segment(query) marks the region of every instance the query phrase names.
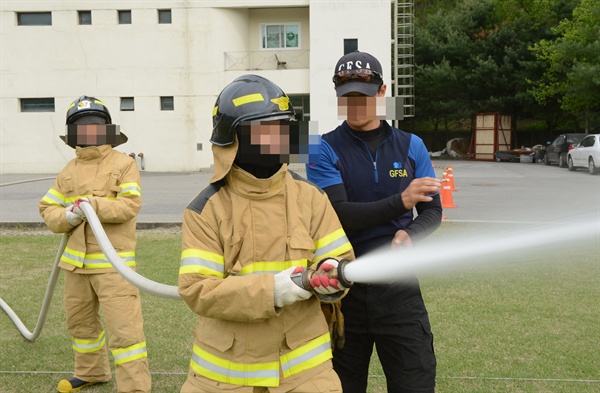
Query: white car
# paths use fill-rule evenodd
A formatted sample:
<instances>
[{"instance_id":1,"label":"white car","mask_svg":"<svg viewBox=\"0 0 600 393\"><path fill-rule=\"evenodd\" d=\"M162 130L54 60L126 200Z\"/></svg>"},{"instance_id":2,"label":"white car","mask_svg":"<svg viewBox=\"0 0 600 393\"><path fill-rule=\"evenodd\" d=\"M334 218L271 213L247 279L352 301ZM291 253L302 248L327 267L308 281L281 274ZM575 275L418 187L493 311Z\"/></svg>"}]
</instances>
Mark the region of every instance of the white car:
<instances>
[{"instance_id":1,"label":"white car","mask_svg":"<svg viewBox=\"0 0 600 393\"><path fill-rule=\"evenodd\" d=\"M581 140L575 147L568 151L567 160L568 169L573 172L578 168L587 168L589 173L592 175L598 173L600 162L600 134L590 134Z\"/></svg>"}]
</instances>

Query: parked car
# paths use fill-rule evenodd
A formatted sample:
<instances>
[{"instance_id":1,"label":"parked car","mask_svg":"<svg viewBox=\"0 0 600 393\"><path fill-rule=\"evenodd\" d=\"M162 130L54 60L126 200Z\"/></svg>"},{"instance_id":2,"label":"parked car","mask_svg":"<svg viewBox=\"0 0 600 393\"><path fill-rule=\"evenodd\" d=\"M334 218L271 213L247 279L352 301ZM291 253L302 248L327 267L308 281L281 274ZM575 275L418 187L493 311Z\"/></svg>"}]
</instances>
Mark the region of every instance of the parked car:
<instances>
[{"instance_id":1,"label":"parked car","mask_svg":"<svg viewBox=\"0 0 600 393\"><path fill-rule=\"evenodd\" d=\"M568 151L567 160L568 169L573 172L578 168L587 168L589 173L593 175L599 172L600 160L600 134L590 134L584 138L572 149Z\"/></svg>"},{"instance_id":2,"label":"parked car","mask_svg":"<svg viewBox=\"0 0 600 393\"><path fill-rule=\"evenodd\" d=\"M562 168L567 167L567 154L571 145L579 143L588 134L582 133L564 133L555 138L553 142L547 144L545 150L545 165L556 164Z\"/></svg>"}]
</instances>

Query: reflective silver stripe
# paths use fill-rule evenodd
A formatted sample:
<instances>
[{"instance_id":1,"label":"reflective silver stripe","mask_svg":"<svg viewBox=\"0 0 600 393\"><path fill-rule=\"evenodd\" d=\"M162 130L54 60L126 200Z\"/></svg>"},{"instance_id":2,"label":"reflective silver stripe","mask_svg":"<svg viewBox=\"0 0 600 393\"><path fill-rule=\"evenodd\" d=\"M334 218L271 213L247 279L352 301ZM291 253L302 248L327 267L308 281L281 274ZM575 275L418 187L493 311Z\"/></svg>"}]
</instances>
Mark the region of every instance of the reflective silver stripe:
<instances>
[{"instance_id":1,"label":"reflective silver stripe","mask_svg":"<svg viewBox=\"0 0 600 393\"><path fill-rule=\"evenodd\" d=\"M124 188L116 195L121 195L127 193L141 194L141 191L139 187L134 186L130 186L125 188Z\"/></svg>"},{"instance_id":2,"label":"reflective silver stripe","mask_svg":"<svg viewBox=\"0 0 600 393\"><path fill-rule=\"evenodd\" d=\"M101 263L107 263L111 264L107 258L103 258L101 259L95 259L85 260L83 261L83 265L93 265ZM135 262L135 256L130 256L124 257L119 255L123 261L123 262L127 263L128 262Z\"/></svg>"},{"instance_id":3,"label":"reflective silver stripe","mask_svg":"<svg viewBox=\"0 0 600 393\"><path fill-rule=\"evenodd\" d=\"M72 260L79 262L83 264L84 262L84 257L78 256L71 253L65 250L63 254L63 256L64 256Z\"/></svg>"},{"instance_id":4,"label":"reflective silver stripe","mask_svg":"<svg viewBox=\"0 0 600 393\"><path fill-rule=\"evenodd\" d=\"M254 379L258 379L279 378L279 370L269 370L243 371L237 371L233 369L218 366L205 360L200 357L195 353L193 353L192 358L193 362L199 366L208 370L211 372L218 374L226 378Z\"/></svg>"},{"instance_id":5,"label":"reflective silver stripe","mask_svg":"<svg viewBox=\"0 0 600 393\"><path fill-rule=\"evenodd\" d=\"M142 347L144 348L141 348L122 353L118 355L113 355L115 362L125 358L131 357L138 354L142 354L146 352L147 351L146 347Z\"/></svg>"},{"instance_id":6,"label":"reflective silver stripe","mask_svg":"<svg viewBox=\"0 0 600 393\"><path fill-rule=\"evenodd\" d=\"M65 203L65 201L57 196L48 192L45 196L46 198L51 200L62 206L66 206Z\"/></svg>"},{"instance_id":7,"label":"reflective silver stripe","mask_svg":"<svg viewBox=\"0 0 600 393\"><path fill-rule=\"evenodd\" d=\"M182 259L181 258L180 266L202 266L215 271L224 273L224 265L213 261L196 257L187 257Z\"/></svg>"},{"instance_id":8,"label":"reflective silver stripe","mask_svg":"<svg viewBox=\"0 0 600 393\"><path fill-rule=\"evenodd\" d=\"M328 253L345 244L349 242L348 238L345 236L343 236L339 238L326 245L315 250L315 257L318 257Z\"/></svg>"},{"instance_id":9,"label":"reflective silver stripe","mask_svg":"<svg viewBox=\"0 0 600 393\"><path fill-rule=\"evenodd\" d=\"M328 341L309 351L304 354L281 364L282 369L284 372L284 374L289 371L294 367L306 362L310 361L316 358L320 355L330 350L331 350L331 345L329 341ZM315 365L311 365L314 367Z\"/></svg>"}]
</instances>

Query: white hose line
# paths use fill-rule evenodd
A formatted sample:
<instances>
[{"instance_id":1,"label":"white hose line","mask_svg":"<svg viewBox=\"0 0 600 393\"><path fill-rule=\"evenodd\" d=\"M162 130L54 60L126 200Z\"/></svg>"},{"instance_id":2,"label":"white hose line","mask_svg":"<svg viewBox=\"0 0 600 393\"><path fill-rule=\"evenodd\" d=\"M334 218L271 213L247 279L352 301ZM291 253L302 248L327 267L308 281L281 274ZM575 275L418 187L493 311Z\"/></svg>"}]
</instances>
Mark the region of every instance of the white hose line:
<instances>
[{"instance_id":1,"label":"white hose line","mask_svg":"<svg viewBox=\"0 0 600 393\"><path fill-rule=\"evenodd\" d=\"M164 284L153 281L141 275L124 263L110 242L95 212L89 203L83 201L80 205L81 209L84 213L101 248L108 260L119 274L131 284L144 291L157 296L172 299L181 299L178 291L178 287Z\"/></svg>"},{"instance_id":2,"label":"white hose line","mask_svg":"<svg viewBox=\"0 0 600 393\"><path fill-rule=\"evenodd\" d=\"M61 241L50 276L39 317L34 329L31 333L25 326L21 320L2 298L0 298L0 307L4 310L20 332L27 340L34 341L40 334L45 323L58 277L60 272L58 265L67 243L69 236L68 234L64 234Z\"/></svg>"}]
</instances>

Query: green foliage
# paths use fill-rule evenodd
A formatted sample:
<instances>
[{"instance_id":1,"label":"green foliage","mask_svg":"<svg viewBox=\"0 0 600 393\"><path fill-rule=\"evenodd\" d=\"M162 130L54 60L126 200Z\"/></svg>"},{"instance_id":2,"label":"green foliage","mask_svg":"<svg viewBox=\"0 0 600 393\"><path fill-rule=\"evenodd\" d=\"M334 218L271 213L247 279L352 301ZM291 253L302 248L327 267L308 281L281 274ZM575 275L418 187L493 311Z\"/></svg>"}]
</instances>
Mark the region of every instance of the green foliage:
<instances>
[{"instance_id":1,"label":"green foliage","mask_svg":"<svg viewBox=\"0 0 600 393\"><path fill-rule=\"evenodd\" d=\"M567 127L574 131L582 129L581 120L586 120L591 130L600 127L600 84L600 3L593 0L457 0L449 2L436 1L418 2L415 26L415 81L416 123L429 123L434 131L449 130L448 125L459 119L470 119L475 112L499 112L512 115L515 129L520 119L543 119L551 137L556 130ZM576 116L585 113L585 118Z\"/></svg>"}]
</instances>

